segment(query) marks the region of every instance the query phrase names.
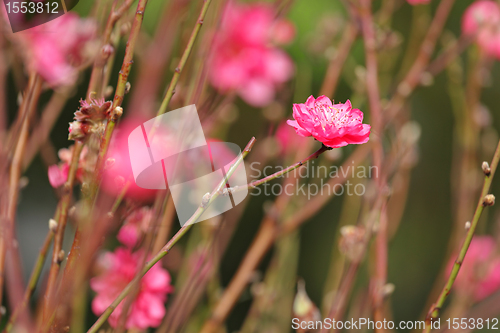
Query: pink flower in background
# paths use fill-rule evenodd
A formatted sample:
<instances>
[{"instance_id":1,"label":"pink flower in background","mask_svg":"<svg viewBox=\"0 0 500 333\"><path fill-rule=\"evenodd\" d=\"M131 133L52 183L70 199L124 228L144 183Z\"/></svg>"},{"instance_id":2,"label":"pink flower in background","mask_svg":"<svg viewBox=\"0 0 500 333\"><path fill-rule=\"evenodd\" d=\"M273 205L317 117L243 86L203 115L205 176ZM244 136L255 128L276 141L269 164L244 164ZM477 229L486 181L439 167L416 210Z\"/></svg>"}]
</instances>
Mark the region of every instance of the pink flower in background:
<instances>
[{"instance_id":1,"label":"pink flower in background","mask_svg":"<svg viewBox=\"0 0 500 333\"><path fill-rule=\"evenodd\" d=\"M412 5L426 4L430 3L430 0L407 0L408 3Z\"/></svg>"},{"instance_id":2,"label":"pink flower in background","mask_svg":"<svg viewBox=\"0 0 500 333\"><path fill-rule=\"evenodd\" d=\"M359 144L366 143L369 139L371 125L362 124L363 114L359 109L353 109L349 100L345 103L335 104L326 96L321 96L316 99L311 95L307 100L305 104L293 104L293 116L294 120L287 120L288 125L292 126L300 136L312 136L326 146L333 148L337 148L351 144Z\"/></svg>"},{"instance_id":3,"label":"pink flower in background","mask_svg":"<svg viewBox=\"0 0 500 333\"><path fill-rule=\"evenodd\" d=\"M92 311L97 315L101 315L125 287L135 276L140 268L141 263L143 256L143 252L139 251L133 253L130 249L120 247L113 252L106 253L103 262L107 264L102 274L91 279L90 284L91 288L97 293L92 302ZM169 273L158 264L150 269L148 273L141 279L139 291L136 298L130 307L126 324L126 328L145 329L159 326L165 314L165 304L168 294L173 292ZM111 315L108 320L112 327L116 327L122 312L123 303L122 301Z\"/></svg>"},{"instance_id":4,"label":"pink flower in background","mask_svg":"<svg viewBox=\"0 0 500 333\"><path fill-rule=\"evenodd\" d=\"M48 175L49 181L52 187L57 188L62 185L66 182L68 176L69 166L69 165L65 163L61 165L56 164L49 166L48 171Z\"/></svg>"},{"instance_id":5,"label":"pink flower in background","mask_svg":"<svg viewBox=\"0 0 500 333\"><path fill-rule=\"evenodd\" d=\"M466 10L462 18L462 31L464 35L474 37L479 47L487 54L493 57L500 58L500 8L498 3L494 1L484 0L473 2Z\"/></svg>"},{"instance_id":6,"label":"pink flower in background","mask_svg":"<svg viewBox=\"0 0 500 333\"><path fill-rule=\"evenodd\" d=\"M138 119L124 119L117 128L116 133L112 138L107 157L115 160L114 164L104 170L104 175L101 188L106 192L115 196L120 194L125 183L128 182L129 186L125 196L130 199L145 203L153 201L157 192L156 190L144 189L137 186L134 180L129 154L128 139L129 134L138 126L144 122Z\"/></svg>"},{"instance_id":7,"label":"pink flower in background","mask_svg":"<svg viewBox=\"0 0 500 333\"><path fill-rule=\"evenodd\" d=\"M123 244L131 248L135 247L139 242L143 234L147 232L150 225L154 217L153 210L148 207L143 207L136 210L129 215L126 219L123 226L120 229L117 235L117 239Z\"/></svg>"},{"instance_id":8,"label":"pink flower in background","mask_svg":"<svg viewBox=\"0 0 500 333\"><path fill-rule=\"evenodd\" d=\"M270 5L261 3L245 4L229 2L225 9L222 23L215 37L210 63L210 80L213 86L221 92L235 91L248 103L254 106L263 106L268 104L273 100L275 92L279 85L287 81L293 75L293 63L287 54L280 49L273 45L273 43L287 43L291 41L295 33L293 25L288 20L275 20L275 12Z\"/></svg>"},{"instance_id":9,"label":"pink flower in background","mask_svg":"<svg viewBox=\"0 0 500 333\"><path fill-rule=\"evenodd\" d=\"M276 131L275 138L277 139L279 146L279 150L282 155L285 155L290 152L299 150L305 144L307 139L302 136L297 136L296 131L285 122L282 122L278 127Z\"/></svg>"},{"instance_id":10,"label":"pink flower in background","mask_svg":"<svg viewBox=\"0 0 500 333\"><path fill-rule=\"evenodd\" d=\"M471 295L475 301L479 301L487 297L496 291L500 289L500 257L496 252L496 245L492 236L476 236L472 241L453 287L457 293L465 295ZM455 259L451 259L448 265L448 271L451 272Z\"/></svg>"},{"instance_id":11,"label":"pink flower in background","mask_svg":"<svg viewBox=\"0 0 500 333\"><path fill-rule=\"evenodd\" d=\"M67 180L74 146L70 146L69 148L63 148L58 151L58 155L61 162L58 164L51 165L48 169L48 175L49 181L52 187L56 188L64 184ZM76 176L76 180L83 181L83 176L86 171L92 171L89 169L93 168L94 164L88 163L86 159L87 155L87 147L84 147L81 152L77 171Z\"/></svg>"},{"instance_id":12,"label":"pink flower in background","mask_svg":"<svg viewBox=\"0 0 500 333\"><path fill-rule=\"evenodd\" d=\"M28 65L32 71L37 71L50 86L71 85L76 79L78 66L91 57L95 50L92 50L92 44L96 31L96 26L91 20L79 18L75 13L68 13L45 24L40 25L28 30L17 33L27 52Z\"/></svg>"}]
</instances>

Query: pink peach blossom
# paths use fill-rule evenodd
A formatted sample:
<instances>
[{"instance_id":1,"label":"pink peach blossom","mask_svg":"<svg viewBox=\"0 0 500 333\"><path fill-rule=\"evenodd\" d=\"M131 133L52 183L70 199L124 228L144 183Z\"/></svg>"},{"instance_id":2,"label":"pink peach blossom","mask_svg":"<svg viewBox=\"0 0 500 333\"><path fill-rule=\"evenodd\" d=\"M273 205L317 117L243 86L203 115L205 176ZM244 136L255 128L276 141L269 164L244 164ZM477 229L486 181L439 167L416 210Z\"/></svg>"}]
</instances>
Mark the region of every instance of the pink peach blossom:
<instances>
[{"instance_id":1,"label":"pink peach blossom","mask_svg":"<svg viewBox=\"0 0 500 333\"><path fill-rule=\"evenodd\" d=\"M321 96L316 99L311 95L307 100L305 104L293 104L293 116L294 120L287 120L288 125L292 126L300 136L312 136L326 146L333 148L337 148L351 144L359 144L366 143L369 139L371 125L362 124L363 114L359 109L352 109L351 101L347 100L346 103L334 104L327 96Z\"/></svg>"},{"instance_id":2,"label":"pink peach blossom","mask_svg":"<svg viewBox=\"0 0 500 333\"><path fill-rule=\"evenodd\" d=\"M128 316L126 322L126 328L129 329L133 328L143 330L149 327L155 327L159 326L165 314L165 304L168 294L173 292L173 288L171 285L171 277L167 271L158 264L150 269L148 273L141 279L139 291L129 310ZM128 283L132 281L140 268L141 263L143 256L143 252L139 251L133 253L130 249L119 247L112 253L110 252L106 253L103 262L107 264L102 274L91 279L90 286L97 293L92 302L92 311L97 315L101 315L125 287ZM112 327L116 327L123 310L123 302L121 302L111 315L108 320Z\"/></svg>"},{"instance_id":3,"label":"pink peach blossom","mask_svg":"<svg viewBox=\"0 0 500 333\"><path fill-rule=\"evenodd\" d=\"M479 47L484 50L485 53L493 57L500 58L500 7L496 1L480 0L473 3L467 8L462 17L462 31L464 35L474 37Z\"/></svg>"},{"instance_id":4,"label":"pink peach blossom","mask_svg":"<svg viewBox=\"0 0 500 333\"><path fill-rule=\"evenodd\" d=\"M91 46L96 30L95 24L90 19L80 19L75 13L67 13L45 24L40 25L28 30L17 33L21 43L27 51L28 66L30 70L38 72L49 85L53 87L72 84L76 79L78 69L76 68L94 53Z\"/></svg>"},{"instance_id":5,"label":"pink peach blossom","mask_svg":"<svg viewBox=\"0 0 500 333\"><path fill-rule=\"evenodd\" d=\"M490 236L476 236L472 241L466 255L453 287L458 294L463 295L470 295L474 301L479 301L487 297L496 291L500 289L500 257L496 252L496 247L495 240ZM451 272L455 259L451 259L448 265L448 271Z\"/></svg>"},{"instance_id":6,"label":"pink peach blossom","mask_svg":"<svg viewBox=\"0 0 500 333\"><path fill-rule=\"evenodd\" d=\"M225 9L221 25L216 34L210 61L210 80L213 86L223 93L230 91L235 91L248 103L254 106L263 106L268 104L273 100L275 92L279 85L287 81L293 75L293 65L291 59L280 49L273 45L273 43L288 43L293 39L294 29L290 22L283 20L276 20L274 10L270 5L262 3L244 4L233 2L229 2Z\"/></svg>"},{"instance_id":7,"label":"pink peach blossom","mask_svg":"<svg viewBox=\"0 0 500 333\"><path fill-rule=\"evenodd\" d=\"M136 210L129 215L126 219L123 225L120 229L117 235L117 239L123 244L131 248L135 247L139 242L143 234L147 232L152 220L154 216L153 210L148 207L143 207Z\"/></svg>"}]
</instances>

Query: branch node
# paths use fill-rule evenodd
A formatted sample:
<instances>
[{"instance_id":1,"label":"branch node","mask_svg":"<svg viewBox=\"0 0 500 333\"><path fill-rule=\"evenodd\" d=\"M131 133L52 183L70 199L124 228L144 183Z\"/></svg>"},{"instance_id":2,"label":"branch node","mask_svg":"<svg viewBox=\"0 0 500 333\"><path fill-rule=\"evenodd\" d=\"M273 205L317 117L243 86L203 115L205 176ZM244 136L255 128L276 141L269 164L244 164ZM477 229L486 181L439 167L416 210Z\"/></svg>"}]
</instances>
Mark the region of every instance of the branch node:
<instances>
[{"instance_id":1,"label":"branch node","mask_svg":"<svg viewBox=\"0 0 500 333\"><path fill-rule=\"evenodd\" d=\"M210 192L208 192L203 196L201 204L201 207L206 207L209 202L211 198L211 196Z\"/></svg>"}]
</instances>

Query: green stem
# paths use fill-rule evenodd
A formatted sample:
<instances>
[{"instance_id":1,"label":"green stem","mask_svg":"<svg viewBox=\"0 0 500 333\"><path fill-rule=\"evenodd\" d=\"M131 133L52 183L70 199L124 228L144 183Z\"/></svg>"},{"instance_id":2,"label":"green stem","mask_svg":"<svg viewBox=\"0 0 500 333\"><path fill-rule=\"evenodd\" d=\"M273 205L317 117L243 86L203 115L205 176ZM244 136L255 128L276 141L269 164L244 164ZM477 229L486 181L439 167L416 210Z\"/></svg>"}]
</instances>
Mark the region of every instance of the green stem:
<instances>
[{"instance_id":1,"label":"green stem","mask_svg":"<svg viewBox=\"0 0 500 333\"><path fill-rule=\"evenodd\" d=\"M464 260L465 257L470 244L473 238L475 230L483 210L486 205L484 201L485 197L489 192L494 175L500 159L500 141L499 141L490 166L491 172L485 175L482 191L469 229L458 256L456 259L449 277L444 287L437 300L433 305L426 320L426 325L424 332L428 333L431 329L431 321L439 317L439 312L447 298Z\"/></svg>"},{"instance_id":2,"label":"green stem","mask_svg":"<svg viewBox=\"0 0 500 333\"><path fill-rule=\"evenodd\" d=\"M115 201L110 212L112 214L116 213L116 212L124 198L127 191L130 186L130 182L126 182L121 191Z\"/></svg>"},{"instance_id":3,"label":"green stem","mask_svg":"<svg viewBox=\"0 0 500 333\"><path fill-rule=\"evenodd\" d=\"M173 76L167 91L160 107L158 111L157 116L165 113L169 104L174 93L175 88L179 80L182 71L189 57L193 47L195 41L198 35L202 25L209 6L211 1L212 0L204 0L204 3L198 18L197 22L194 27L189 39L188 43L181 58L177 67L176 68Z\"/></svg>"},{"instance_id":4,"label":"green stem","mask_svg":"<svg viewBox=\"0 0 500 333\"><path fill-rule=\"evenodd\" d=\"M182 227L169 241L151 260L147 262L145 266L142 270L139 278L141 278L157 263L167 254L170 250L187 232L213 202L220 194L222 188L227 185L227 181L251 150L255 142L254 136L249 142L235 163L231 166L226 175L211 194L207 202L200 205L191 217ZM134 285L134 281L131 281L122 291L118 296L104 312L87 332L88 333L96 333L126 296L132 291Z\"/></svg>"}]
</instances>

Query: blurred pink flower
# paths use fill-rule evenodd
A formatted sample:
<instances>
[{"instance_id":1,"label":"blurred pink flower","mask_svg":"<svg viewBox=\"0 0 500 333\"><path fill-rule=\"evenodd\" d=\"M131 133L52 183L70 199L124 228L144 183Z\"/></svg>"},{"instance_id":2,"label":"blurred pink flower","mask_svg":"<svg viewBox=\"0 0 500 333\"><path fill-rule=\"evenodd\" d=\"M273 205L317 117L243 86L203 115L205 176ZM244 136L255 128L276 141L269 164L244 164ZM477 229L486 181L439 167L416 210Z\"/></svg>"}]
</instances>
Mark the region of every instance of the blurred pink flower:
<instances>
[{"instance_id":1,"label":"blurred pink flower","mask_svg":"<svg viewBox=\"0 0 500 333\"><path fill-rule=\"evenodd\" d=\"M462 31L464 35L474 37L479 47L490 56L500 58L500 7L498 3L494 1L484 0L480 0L472 3L466 10L462 18Z\"/></svg>"},{"instance_id":2,"label":"blurred pink flower","mask_svg":"<svg viewBox=\"0 0 500 333\"><path fill-rule=\"evenodd\" d=\"M125 183L128 182L129 186L125 195L128 198L136 201L145 203L153 201L157 192L156 190L144 189L137 186L134 180L130 159L128 143L128 138L130 134L136 127L141 125L144 121L137 119L125 119L118 126L113 137L107 154L108 158L112 158L116 161L112 166L105 168L101 188L106 192L115 196L120 194Z\"/></svg>"},{"instance_id":3,"label":"blurred pink flower","mask_svg":"<svg viewBox=\"0 0 500 333\"><path fill-rule=\"evenodd\" d=\"M145 329L159 326L165 314L165 304L168 294L173 292L169 273L158 264L151 268L141 280L138 294L130 307L126 324L126 328ZM97 294L92 302L92 311L97 315L102 314L106 309L125 287L128 283L132 281L140 268L141 263L143 256L143 252L139 251L132 253L130 249L119 247L113 253L109 252L105 254L103 262L107 264L102 274L91 279L90 286ZM108 319L111 326L116 327L122 312L123 303L122 301Z\"/></svg>"},{"instance_id":4,"label":"blurred pink flower","mask_svg":"<svg viewBox=\"0 0 500 333\"><path fill-rule=\"evenodd\" d=\"M16 34L20 37L21 42L27 50L27 59L30 70L38 72L48 84L52 87L71 84L76 80L77 72L77 66L81 65L84 60L90 58L93 52L91 46L96 30L95 24L90 19L80 19L75 13L68 13L45 24L40 25L28 30L23 31Z\"/></svg>"},{"instance_id":5,"label":"blurred pink flower","mask_svg":"<svg viewBox=\"0 0 500 333\"><path fill-rule=\"evenodd\" d=\"M298 136L292 127L289 126L286 122L282 122L278 127L276 131L275 137L278 141L280 154L285 155L290 152L299 150L305 143L307 139L302 136Z\"/></svg>"},{"instance_id":6,"label":"blurred pink flower","mask_svg":"<svg viewBox=\"0 0 500 333\"><path fill-rule=\"evenodd\" d=\"M63 148L58 151L58 155L61 162L58 164L51 165L48 169L48 175L49 181L52 187L56 188L64 184L67 180L74 146L70 146L69 148ZM77 181L83 181L83 176L86 171L92 171L91 168L93 169L93 164L89 164L86 160L87 154L87 147L85 146L82 150L79 161L76 176Z\"/></svg>"},{"instance_id":7,"label":"blurred pink flower","mask_svg":"<svg viewBox=\"0 0 500 333\"><path fill-rule=\"evenodd\" d=\"M52 187L57 188L62 185L66 182L68 176L69 166L69 165L65 163L61 165L56 164L49 166L48 171L48 175L49 181Z\"/></svg>"},{"instance_id":8,"label":"blurred pink flower","mask_svg":"<svg viewBox=\"0 0 500 333\"><path fill-rule=\"evenodd\" d=\"M272 34L273 42L277 44L288 44L292 42L296 34L295 27L290 21L286 20L280 20L275 23L273 27Z\"/></svg>"},{"instance_id":9,"label":"blurred pink flower","mask_svg":"<svg viewBox=\"0 0 500 333\"><path fill-rule=\"evenodd\" d=\"M276 20L273 8L269 5L263 3L245 4L229 2L225 9L222 23L215 37L210 67L210 80L213 86L223 93L229 91L234 90L248 103L254 106L264 106L272 101L276 90L280 84L287 81L293 75L293 63L287 54L280 49L273 45L273 43L287 43L292 40L295 32L292 24L285 20Z\"/></svg>"},{"instance_id":10,"label":"blurred pink flower","mask_svg":"<svg viewBox=\"0 0 500 333\"><path fill-rule=\"evenodd\" d=\"M407 0L408 3L412 5L426 4L430 3L430 0Z\"/></svg>"},{"instance_id":11,"label":"blurred pink flower","mask_svg":"<svg viewBox=\"0 0 500 333\"><path fill-rule=\"evenodd\" d=\"M148 207L143 207L132 212L126 219L123 225L120 229L117 235L117 239L123 244L131 248L135 247L139 242L143 234L147 232L152 220L154 217L153 210Z\"/></svg>"},{"instance_id":12,"label":"blurred pink flower","mask_svg":"<svg viewBox=\"0 0 500 333\"><path fill-rule=\"evenodd\" d=\"M363 114L359 109L352 109L351 101L347 100L345 104L332 104L332 102L327 96L321 96L316 99L311 95L307 100L305 104L293 104L293 116L294 120L287 120L288 125L292 126L300 136L312 136L326 146L333 148L337 148L351 144L360 144L368 142L370 133L370 125L362 124Z\"/></svg>"},{"instance_id":13,"label":"blurred pink flower","mask_svg":"<svg viewBox=\"0 0 500 333\"><path fill-rule=\"evenodd\" d=\"M476 236L472 241L468 250L465 258L454 285L455 291L463 295L470 295L475 301L479 301L487 297L496 291L500 289L500 257L496 252L496 246L493 237L489 236ZM455 259L451 259L448 265L448 271L451 272Z\"/></svg>"}]
</instances>

